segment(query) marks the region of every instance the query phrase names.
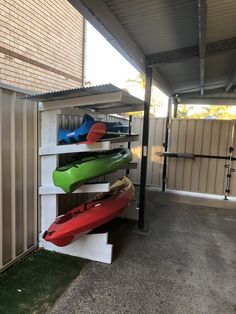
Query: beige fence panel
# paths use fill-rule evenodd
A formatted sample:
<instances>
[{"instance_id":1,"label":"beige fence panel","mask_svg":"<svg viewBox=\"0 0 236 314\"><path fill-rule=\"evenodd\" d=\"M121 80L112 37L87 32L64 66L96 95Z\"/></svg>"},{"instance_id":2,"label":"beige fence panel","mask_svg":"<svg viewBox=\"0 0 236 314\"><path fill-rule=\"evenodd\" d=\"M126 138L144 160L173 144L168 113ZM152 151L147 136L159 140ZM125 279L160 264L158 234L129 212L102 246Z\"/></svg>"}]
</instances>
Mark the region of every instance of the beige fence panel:
<instances>
[{"instance_id":1,"label":"beige fence panel","mask_svg":"<svg viewBox=\"0 0 236 314\"><path fill-rule=\"evenodd\" d=\"M149 139L148 164L147 171L147 184L150 185L160 186L162 181L162 169L163 161L162 157L158 156L158 153L163 152L163 145L165 138L165 132L166 118L153 118L151 117L149 122L150 126ZM132 181L136 184L140 183L141 160L142 140L142 134L143 118L133 117L132 128L132 133L140 134L139 142L132 142L131 148L133 155L133 161L138 163L138 169L130 171L130 177Z\"/></svg>"},{"instance_id":2,"label":"beige fence panel","mask_svg":"<svg viewBox=\"0 0 236 314\"><path fill-rule=\"evenodd\" d=\"M23 94L18 91L5 88L0 88L0 271L4 269L20 256L34 247L37 243L37 236L38 232L37 223L37 107L35 103L26 102L20 98Z\"/></svg>"},{"instance_id":3,"label":"beige fence panel","mask_svg":"<svg viewBox=\"0 0 236 314\"><path fill-rule=\"evenodd\" d=\"M230 145L236 148L236 121L220 120L199 120L191 119L187 120L179 119L174 119L171 121L169 149L170 152L187 153L210 155L228 155L228 149ZM217 194L224 194L226 173L225 164L225 160L200 158L191 159L175 158L169 158L168 163L168 174L167 187L170 188L197 192ZM236 175L232 175L232 195L236 195ZM236 162L233 162L233 167L236 167ZM232 135L233 125L234 127L234 134Z\"/></svg>"}]
</instances>

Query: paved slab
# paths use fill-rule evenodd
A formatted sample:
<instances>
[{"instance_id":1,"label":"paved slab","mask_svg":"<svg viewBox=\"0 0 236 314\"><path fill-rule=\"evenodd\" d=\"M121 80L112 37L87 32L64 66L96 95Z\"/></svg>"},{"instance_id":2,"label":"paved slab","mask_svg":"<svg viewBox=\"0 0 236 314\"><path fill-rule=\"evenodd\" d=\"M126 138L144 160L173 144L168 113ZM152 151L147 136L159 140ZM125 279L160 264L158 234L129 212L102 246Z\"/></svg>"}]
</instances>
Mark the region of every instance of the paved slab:
<instances>
[{"instance_id":1,"label":"paved slab","mask_svg":"<svg viewBox=\"0 0 236 314\"><path fill-rule=\"evenodd\" d=\"M145 237L131 232L132 225L126 222L120 224L115 233L116 241L120 242L115 248L117 255L112 265L107 265L96 263L89 263L65 293L57 302L50 314L64 313L85 314L102 313L106 314L121 313L137 313L141 314L162 313L169 314L173 313L188 314L192 313L225 314L236 313L236 210L206 207L196 198L193 205L177 201L168 193L164 194L156 191L149 191L147 196L148 204L148 220L151 233Z\"/></svg>"}]
</instances>

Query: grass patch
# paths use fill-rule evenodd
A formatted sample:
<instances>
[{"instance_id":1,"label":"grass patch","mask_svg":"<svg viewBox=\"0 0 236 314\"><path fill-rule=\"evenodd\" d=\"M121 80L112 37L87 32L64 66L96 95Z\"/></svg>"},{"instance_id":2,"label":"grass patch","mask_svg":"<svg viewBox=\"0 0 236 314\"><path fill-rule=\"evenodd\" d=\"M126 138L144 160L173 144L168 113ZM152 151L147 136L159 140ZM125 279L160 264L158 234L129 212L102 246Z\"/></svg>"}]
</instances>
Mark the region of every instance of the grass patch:
<instances>
[{"instance_id":1,"label":"grass patch","mask_svg":"<svg viewBox=\"0 0 236 314\"><path fill-rule=\"evenodd\" d=\"M79 258L47 251L45 250L38 250L25 257L0 275L0 314L11 314L15 313L19 314L38 313L45 313L53 304L56 300L65 290L73 279L77 277L85 263L85 261Z\"/></svg>"}]
</instances>

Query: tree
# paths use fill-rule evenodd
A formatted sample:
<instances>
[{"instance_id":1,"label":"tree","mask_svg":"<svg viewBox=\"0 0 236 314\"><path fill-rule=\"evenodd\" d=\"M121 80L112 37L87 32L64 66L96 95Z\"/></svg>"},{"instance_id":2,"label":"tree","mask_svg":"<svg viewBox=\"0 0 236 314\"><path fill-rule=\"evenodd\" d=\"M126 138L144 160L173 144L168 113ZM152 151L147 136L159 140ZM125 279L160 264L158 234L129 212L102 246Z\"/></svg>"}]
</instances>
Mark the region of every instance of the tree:
<instances>
[{"instance_id":1,"label":"tree","mask_svg":"<svg viewBox=\"0 0 236 314\"><path fill-rule=\"evenodd\" d=\"M219 105L215 106L202 107L203 111L208 119L233 119L232 114L231 115L229 111L230 107L228 106L220 105L218 106ZM235 119L235 116L234 117Z\"/></svg>"},{"instance_id":2,"label":"tree","mask_svg":"<svg viewBox=\"0 0 236 314\"><path fill-rule=\"evenodd\" d=\"M181 118L203 119L236 119L236 111L234 106L218 105L209 105L201 106L195 105L197 106L192 106L184 104L185 105L179 105L178 108L178 117Z\"/></svg>"},{"instance_id":3,"label":"tree","mask_svg":"<svg viewBox=\"0 0 236 314\"><path fill-rule=\"evenodd\" d=\"M189 106L185 104L181 105L179 105L178 108L178 117L181 118L187 118L189 117L189 113L193 108L193 106Z\"/></svg>"},{"instance_id":4,"label":"tree","mask_svg":"<svg viewBox=\"0 0 236 314\"><path fill-rule=\"evenodd\" d=\"M126 87L125 89L139 98L144 99L145 89L145 78L144 74L139 73L137 77L134 79L128 79L126 82ZM163 96L164 94L154 85L152 85L151 98L150 111L150 115L152 116L156 116L159 112L161 107L165 107L167 111L166 98L165 100ZM142 116L144 112L138 112L133 115L137 116ZM135 93L132 91L136 91Z\"/></svg>"}]
</instances>

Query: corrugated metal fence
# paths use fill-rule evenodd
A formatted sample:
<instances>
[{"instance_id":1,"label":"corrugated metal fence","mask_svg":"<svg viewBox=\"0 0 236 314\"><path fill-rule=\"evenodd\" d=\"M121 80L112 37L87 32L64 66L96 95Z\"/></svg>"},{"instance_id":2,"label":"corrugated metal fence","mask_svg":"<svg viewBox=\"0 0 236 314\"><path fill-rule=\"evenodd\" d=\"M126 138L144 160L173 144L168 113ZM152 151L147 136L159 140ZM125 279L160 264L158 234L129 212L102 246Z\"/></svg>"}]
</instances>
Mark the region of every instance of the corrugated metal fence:
<instances>
[{"instance_id":1,"label":"corrugated metal fence","mask_svg":"<svg viewBox=\"0 0 236 314\"><path fill-rule=\"evenodd\" d=\"M236 121L218 120L205 120L193 119L189 120L175 119L171 123L170 136L169 151L174 152L179 152L210 155L228 155L228 149L230 145L236 148ZM175 158L169 158L168 175L168 188L190 191L215 194L224 194L226 173L225 160L200 158L191 159ZM236 174L232 174L232 195L236 195ZM232 140L232 136L233 124L234 126L233 142ZM233 166L236 167L236 162L233 162Z\"/></svg>"},{"instance_id":2,"label":"corrugated metal fence","mask_svg":"<svg viewBox=\"0 0 236 314\"><path fill-rule=\"evenodd\" d=\"M158 156L157 154L163 151L163 145L165 138L165 130L166 118L151 118L149 123L150 127L149 138L148 164L147 175L147 185L155 185L160 186L162 177L162 161L163 163L162 157ZM140 134L139 138L139 142L132 142L132 145L133 161L138 163L138 166L136 170L130 170L130 176L131 180L136 184L140 183L141 166L142 132L143 118L134 117L132 124L132 133Z\"/></svg>"},{"instance_id":3,"label":"corrugated metal fence","mask_svg":"<svg viewBox=\"0 0 236 314\"><path fill-rule=\"evenodd\" d=\"M213 155L227 155L229 146L236 148L236 121L219 120L181 119L173 119L170 121L169 144L168 151L173 152ZM225 164L225 160L198 158L193 159L173 158L168 158L167 188L197 192L215 194L224 194L226 173ZM158 157L157 153L163 151L163 143L165 139L165 128L166 118L150 118L149 149L147 179L147 184L157 186L161 186L163 157ZM132 132L140 134L140 141L136 143L132 143L132 149L134 157L134 161L138 162L138 169L131 171L130 176L134 183L139 184L140 176L141 156L142 118L134 118L133 123ZM236 173L232 175L232 185L231 194L236 196ZM233 138L232 143L232 128L235 124ZM236 161L233 161L233 167L236 168Z\"/></svg>"},{"instance_id":4,"label":"corrugated metal fence","mask_svg":"<svg viewBox=\"0 0 236 314\"><path fill-rule=\"evenodd\" d=\"M19 98L24 94L9 89L0 88L0 271L10 264L10 263L33 247L37 242L37 170L37 109L35 103L26 102Z\"/></svg>"}]
</instances>

